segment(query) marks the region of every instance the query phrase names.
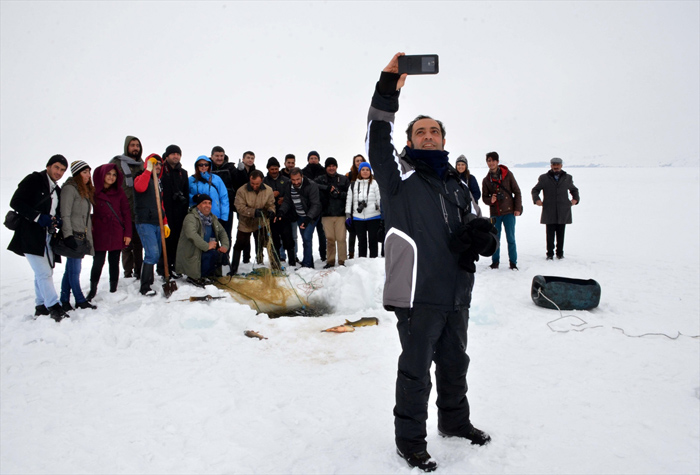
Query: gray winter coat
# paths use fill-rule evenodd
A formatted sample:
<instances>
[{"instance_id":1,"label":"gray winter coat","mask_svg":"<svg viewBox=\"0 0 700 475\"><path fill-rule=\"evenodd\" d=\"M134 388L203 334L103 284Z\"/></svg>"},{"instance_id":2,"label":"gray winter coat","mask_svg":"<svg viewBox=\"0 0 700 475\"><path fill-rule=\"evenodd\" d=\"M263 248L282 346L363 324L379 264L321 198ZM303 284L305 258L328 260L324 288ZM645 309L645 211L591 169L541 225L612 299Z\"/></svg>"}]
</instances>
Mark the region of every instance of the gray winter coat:
<instances>
[{"instance_id":1,"label":"gray winter coat","mask_svg":"<svg viewBox=\"0 0 700 475\"><path fill-rule=\"evenodd\" d=\"M176 271L194 279L201 279L201 254L209 250L209 243L204 240L204 229L196 207L192 207L183 222L183 226L178 243L176 257ZM213 234L217 239L222 247L229 248L229 242L226 232L217 217L212 213L212 222Z\"/></svg>"},{"instance_id":2,"label":"gray winter coat","mask_svg":"<svg viewBox=\"0 0 700 475\"><path fill-rule=\"evenodd\" d=\"M60 199L62 226L62 233L64 238L72 235L77 232L86 233L91 248L90 255L94 255L94 247L92 233L92 221L90 217L92 206L89 199L81 197L76 184L74 178L70 177L65 183L61 190L61 199Z\"/></svg>"},{"instance_id":3,"label":"gray winter coat","mask_svg":"<svg viewBox=\"0 0 700 475\"><path fill-rule=\"evenodd\" d=\"M541 224L572 224L571 202L568 194L579 203L580 200L578 188L574 185L572 176L563 171L561 172L558 182L555 178L554 172L550 171L540 176L536 185L531 191L534 204L540 199L540 191L543 191Z\"/></svg>"}]
</instances>

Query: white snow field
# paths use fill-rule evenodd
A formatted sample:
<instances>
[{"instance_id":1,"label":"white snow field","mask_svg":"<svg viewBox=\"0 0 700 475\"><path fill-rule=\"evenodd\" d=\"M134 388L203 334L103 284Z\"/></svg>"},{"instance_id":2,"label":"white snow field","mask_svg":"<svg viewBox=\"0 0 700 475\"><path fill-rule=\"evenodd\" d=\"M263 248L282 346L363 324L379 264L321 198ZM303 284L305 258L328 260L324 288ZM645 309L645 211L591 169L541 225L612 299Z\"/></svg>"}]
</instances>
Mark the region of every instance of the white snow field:
<instances>
[{"instance_id":1,"label":"white snow field","mask_svg":"<svg viewBox=\"0 0 700 475\"><path fill-rule=\"evenodd\" d=\"M12 233L3 227L0 236L2 247L0 334L0 471L4 474L67 474L408 473L412 471L394 452L392 411L397 358L400 351L394 315L382 309L383 259L355 259L335 271L301 270L290 273L292 282L313 301L331 305L332 311L320 317L287 317L271 319L228 298L209 302L177 302L193 295L227 295L212 286L203 291L179 281L179 289L170 299L141 297L134 279L121 280L118 292L109 294L106 268L95 300L98 310L79 310L58 324L44 316L34 321L33 275L25 259L6 250ZM483 448L437 436L433 390L428 423L428 449L439 464L438 473L618 474L687 474L700 472L700 338L700 295L699 168L569 168L581 193L581 204L573 209L574 223L566 228L565 260L545 261L545 231L529 193L542 169L512 168L524 194L525 209L516 226L519 271L489 269L490 259L478 261L469 335L469 397L474 425L492 434L493 442ZM597 280L603 289L600 307L590 311L564 311L580 320L535 306L530 297L531 280L538 274ZM345 334L321 333L322 329L372 315L381 323ZM14 188L28 170L17 176L2 178L2 211L6 213ZM88 289L90 257L83 262L82 283ZM256 330L269 339L248 339L243 331ZM64 268L60 264L53 275L58 289ZM482 168L473 171L481 179L487 172ZM504 242L501 263L508 261Z\"/></svg>"}]
</instances>

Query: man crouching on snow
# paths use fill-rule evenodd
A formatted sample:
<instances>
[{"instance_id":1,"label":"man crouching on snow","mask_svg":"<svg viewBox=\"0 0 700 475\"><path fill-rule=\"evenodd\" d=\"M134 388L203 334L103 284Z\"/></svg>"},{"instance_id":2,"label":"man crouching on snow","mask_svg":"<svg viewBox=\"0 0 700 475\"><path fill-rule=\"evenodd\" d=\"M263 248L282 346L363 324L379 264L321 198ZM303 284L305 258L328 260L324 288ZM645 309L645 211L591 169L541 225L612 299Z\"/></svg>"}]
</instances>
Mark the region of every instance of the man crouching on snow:
<instances>
[{"instance_id":1,"label":"man crouching on snow","mask_svg":"<svg viewBox=\"0 0 700 475\"><path fill-rule=\"evenodd\" d=\"M211 197L206 194L198 194L193 197L194 205L184 219L182 232L180 236L177 248L177 254L176 271L188 276L186 281L203 289L208 282L207 277L214 276L220 265L223 256L228 252L229 244L228 236L224 227L215 215L211 213L212 205ZM218 241L221 245L217 246Z\"/></svg>"},{"instance_id":2,"label":"man crouching on snow","mask_svg":"<svg viewBox=\"0 0 700 475\"><path fill-rule=\"evenodd\" d=\"M490 436L472 425L467 397L466 375L469 362L466 352L469 309L476 261L479 255L489 256L496 250L498 243L495 230L488 220L476 216L468 188L448 161L448 152L444 150L445 132L442 123L426 116L418 116L407 128L407 146L399 155L394 148L392 136L394 116L398 108L398 98L407 76L398 74L398 58L404 53L397 53L381 74L369 109L367 140L368 155L379 186L386 219L384 308L395 312L402 351L398 361L395 415L395 437L398 454L412 466L428 472L438 467L427 452L426 435L427 406L431 387L430 368L433 360L436 364L438 431L444 437L462 437L480 446L490 442Z\"/></svg>"}]
</instances>

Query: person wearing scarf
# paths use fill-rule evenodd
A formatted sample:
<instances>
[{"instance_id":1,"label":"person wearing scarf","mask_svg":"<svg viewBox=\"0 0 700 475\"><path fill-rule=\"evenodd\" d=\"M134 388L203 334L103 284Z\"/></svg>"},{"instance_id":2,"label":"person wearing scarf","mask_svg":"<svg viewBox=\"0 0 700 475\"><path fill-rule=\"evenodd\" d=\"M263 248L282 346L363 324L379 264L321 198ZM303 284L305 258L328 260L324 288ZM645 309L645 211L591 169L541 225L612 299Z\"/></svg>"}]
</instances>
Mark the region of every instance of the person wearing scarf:
<instances>
[{"instance_id":1,"label":"person wearing scarf","mask_svg":"<svg viewBox=\"0 0 700 475\"><path fill-rule=\"evenodd\" d=\"M429 396L431 391L431 366L434 361L437 392L437 430L444 437L462 438L473 444L486 445L492 438L471 423L466 377L469 359L466 353L470 302L474 281L475 261L494 252L498 244L493 227L488 220L479 217L472 206L472 198L468 188L448 161L448 153L445 149L445 129L442 123L428 116L420 115L407 127L407 145L400 154L394 148L394 117L399 105L398 97L408 75L399 73L399 59L404 53L397 53L382 72L373 96L368 116L366 143L370 163L379 186L386 228L385 245L385 280L383 294L384 308L395 313L402 352L399 358L396 385L396 404L393 410L396 451L411 466L428 472L438 467L427 451L427 425Z\"/></svg>"},{"instance_id":2,"label":"person wearing scarf","mask_svg":"<svg viewBox=\"0 0 700 475\"><path fill-rule=\"evenodd\" d=\"M212 198L206 194L198 194L193 197L194 204L183 221L183 226L177 246L177 252L176 271L187 276L187 282L199 287L203 287L209 282L207 278L216 274L221 264L222 259L228 251L230 244L226 231L220 221L212 212Z\"/></svg>"}]
</instances>

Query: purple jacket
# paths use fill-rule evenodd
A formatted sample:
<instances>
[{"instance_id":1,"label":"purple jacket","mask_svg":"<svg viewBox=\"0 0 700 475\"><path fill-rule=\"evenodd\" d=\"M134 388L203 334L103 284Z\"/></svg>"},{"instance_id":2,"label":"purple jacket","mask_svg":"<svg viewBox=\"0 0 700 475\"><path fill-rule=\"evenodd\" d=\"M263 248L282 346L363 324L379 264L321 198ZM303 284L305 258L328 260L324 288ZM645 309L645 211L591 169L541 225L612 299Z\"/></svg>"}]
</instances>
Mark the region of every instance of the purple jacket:
<instances>
[{"instance_id":1,"label":"purple jacket","mask_svg":"<svg viewBox=\"0 0 700 475\"><path fill-rule=\"evenodd\" d=\"M128 199L122 187L123 179L122 172L113 164L106 164L96 168L93 174L93 181L95 188L95 202L92 220L93 227L92 231L95 251L101 251L120 250L124 248L124 237L132 238L132 219ZM109 171L114 169L118 174L116 182L108 188L104 188L105 177Z\"/></svg>"}]
</instances>

